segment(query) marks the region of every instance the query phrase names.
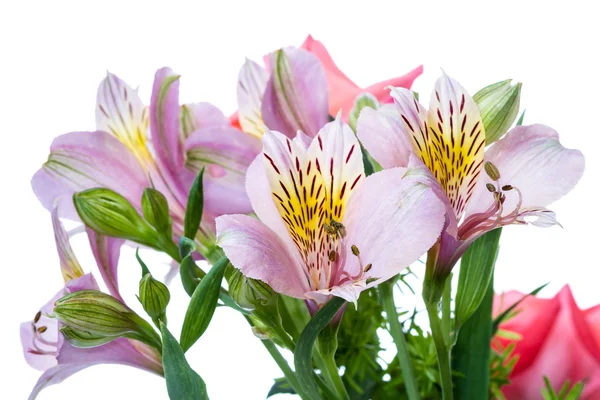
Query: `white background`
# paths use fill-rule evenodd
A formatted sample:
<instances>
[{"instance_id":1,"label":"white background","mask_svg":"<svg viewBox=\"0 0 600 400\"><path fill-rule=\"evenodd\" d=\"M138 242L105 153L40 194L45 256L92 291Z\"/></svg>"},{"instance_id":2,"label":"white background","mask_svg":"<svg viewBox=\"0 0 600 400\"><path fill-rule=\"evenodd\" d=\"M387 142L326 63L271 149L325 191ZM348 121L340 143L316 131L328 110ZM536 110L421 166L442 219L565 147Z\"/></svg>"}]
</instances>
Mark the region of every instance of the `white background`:
<instances>
[{"instance_id":1,"label":"white background","mask_svg":"<svg viewBox=\"0 0 600 400\"><path fill-rule=\"evenodd\" d=\"M142 2L105 0L93 2L36 1L2 2L0 9L0 164L0 224L2 267L0 296L2 353L0 395L2 399L25 399L39 374L23 361L18 334L19 322L29 319L62 285L48 213L39 205L29 186L29 179L45 160L52 138L65 132L94 129L95 90L108 69L139 89L144 100L148 102L155 69L167 65L181 75L181 101L211 101L229 114L235 109L235 88L238 69L246 56L259 61L263 54L279 47L300 44L308 33L324 42L340 68L361 86L402 74L422 63L426 71L413 87L426 98L442 67L473 93L485 85L508 78L523 82L522 106L527 108L525 123L542 122L557 129L565 146L583 150L587 165L585 177L570 195L552 206L565 228L510 227L504 231L496 276L496 290L530 290L547 281L553 282L543 293L549 297L569 282L581 307L600 303L598 248L600 165L596 154L600 141L599 28L593 2L568 1L557 7L550 2L501 1L442 5L423 2L278 1ZM189 361L205 379L212 399L263 399L279 371L239 316L219 309L207 333L189 353ZM39 399L167 398L163 380L144 372L120 366L100 366L89 369L43 392ZM130 250L122 254L121 275L123 290L133 305L139 271ZM186 300L177 278L172 285L174 299L169 311L172 328L178 335ZM85 268L94 267L83 238L74 239ZM160 277L168 268L150 257L154 273Z\"/></svg>"}]
</instances>

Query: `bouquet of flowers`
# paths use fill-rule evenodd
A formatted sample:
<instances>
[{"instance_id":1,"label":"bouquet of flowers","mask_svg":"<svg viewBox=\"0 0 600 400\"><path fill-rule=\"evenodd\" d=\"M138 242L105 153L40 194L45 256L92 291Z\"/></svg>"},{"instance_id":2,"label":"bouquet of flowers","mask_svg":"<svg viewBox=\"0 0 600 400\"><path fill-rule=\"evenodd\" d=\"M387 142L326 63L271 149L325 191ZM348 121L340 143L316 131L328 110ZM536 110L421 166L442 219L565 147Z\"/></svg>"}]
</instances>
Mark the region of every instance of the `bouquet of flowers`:
<instances>
[{"instance_id":1,"label":"bouquet of flowers","mask_svg":"<svg viewBox=\"0 0 600 400\"><path fill-rule=\"evenodd\" d=\"M29 398L89 366L115 362L164 376L170 399L208 399L211 390L184 355L202 336L219 308L231 308L248 323L248 328L261 342L282 371L265 397L287 392L303 399L600 399L600 328L600 309L579 310L567 286L553 300L534 297L543 286L529 293L493 294L493 276L502 228L508 225L558 226L549 205L573 189L585 170L582 152L562 147L556 130L541 124L525 125L520 106L521 85L504 80L471 93L443 71L425 106L421 96L409 89L423 69L361 89L336 66L322 43L309 36L301 46L278 49L264 57L265 67L249 59L241 66L237 86L238 111L229 118L211 103L178 104L180 77L168 68L157 70L148 106L128 84L109 72L97 91L96 131L67 133L53 140L48 159L32 179L33 190L44 207L50 211L64 286L20 328L26 362L43 371ZM174 273L190 298L178 339L168 324L169 280L153 276L148 259L119 259L122 245L153 249L172 258ZM80 222L97 264L97 277L84 271L72 249L63 219ZM119 263L141 272L137 296L146 314L140 315L124 302L117 277ZM402 309L402 296L416 284L422 285L423 311ZM577 352L577 364L557 360L563 352ZM385 363L379 354L390 350L394 357ZM426 313L429 324L418 321L417 315ZM386 330L391 338L388 345L381 337ZM107 291L101 291L96 278L101 279Z\"/></svg>"}]
</instances>

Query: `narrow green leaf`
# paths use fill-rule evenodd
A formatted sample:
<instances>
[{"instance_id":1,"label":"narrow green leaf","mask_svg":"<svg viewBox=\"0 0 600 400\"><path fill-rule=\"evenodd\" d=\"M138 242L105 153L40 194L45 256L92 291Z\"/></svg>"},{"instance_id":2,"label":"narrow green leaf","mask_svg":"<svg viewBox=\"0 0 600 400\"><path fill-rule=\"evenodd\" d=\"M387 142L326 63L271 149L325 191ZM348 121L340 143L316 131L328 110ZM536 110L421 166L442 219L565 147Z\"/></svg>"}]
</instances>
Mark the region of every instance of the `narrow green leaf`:
<instances>
[{"instance_id":1,"label":"narrow green leaf","mask_svg":"<svg viewBox=\"0 0 600 400\"><path fill-rule=\"evenodd\" d=\"M493 271L498 252L498 244L501 233L501 229L496 229L484 235L475 241L463 256L461 260L458 286L456 298L455 316L455 330L459 330L462 325L470 318L479 306L485 294L493 275Z\"/></svg>"},{"instance_id":2,"label":"narrow green leaf","mask_svg":"<svg viewBox=\"0 0 600 400\"><path fill-rule=\"evenodd\" d=\"M193 295L196 288L199 284L201 279L205 276L205 273L198 267L190 254L184 257L180 265L180 274L183 286L186 292L190 297Z\"/></svg>"},{"instance_id":3,"label":"narrow green leaf","mask_svg":"<svg viewBox=\"0 0 600 400\"><path fill-rule=\"evenodd\" d=\"M487 282L483 298L473 314L467 319L457 333L458 337L452 352L452 368L457 374L454 379L454 398L459 399L485 399L489 398L490 376L490 364L492 316L493 293L493 272ZM461 278L465 282L472 282L473 277L463 278L462 275L468 273L483 280L482 275L478 270L493 269L498 249L498 243L500 236L500 229L486 233L475 241L464 254L462 258L459 277L459 291ZM465 290L464 282L461 290ZM488 262L492 265L483 265Z\"/></svg>"},{"instance_id":4,"label":"narrow green leaf","mask_svg":"<svg viewBox=\"0 0 600 400\"><path fill-rule=\"evenodd\" d=\"M583 382L577 382L572 388L570 392L566 396L565 400L576 400L580 399L584 389L584 385Z\"/></svg>"},{"instance_id":5,"label":"narrow green leaf","mask_svg":"<svg viewBox=\"0 0 600 400\"><path fill-rule=\"evenodd\" d=\"M338 297L333 297L322 309L318 311L303 330L298 341L294 355L296 372L300 386L307 396L312 400L321 400L314 377L314 373L312 359L313 348L316 340L319 334L331 321L340 308L345 304L345 300Z\"/></svg>"},{"instance_id":6,"label":"narrow green leaf","mask_svg":"<svg viewBox=\"0 0 600 400\"><path fill-rule=\"evenodd\" d=\"M180 256L182 259L189 255L196 249L196 245L194 241L186 237L180 237L179 246L179 252Z\"/></svg>"},{"instance_id":7,"label":"narrow green leaf","mask_svg":"<svg viewBox=\"0 0 600 400\"><path fill-rule=\"evenodd\" d=\"M218 262L213 265L211 269L201 281L194 291L192 296L185 316L180 339L181 346L185 353L201 336L207 328L215 311L221 288L221 283L225 269L230 262L226 257L222 257Z\"/></svg>"},{"instance_id":8,"label":"narrow green leaf","mask_svg":"<svg viewBox=\"0 0 600 400\"><path fill-rule=\"evenodd\" d=\"M523 123L524 118L526 110L523 110L523 111L520 116L516 124L518 126L522 125Z\"/></svg>"},{"instance_id":9,"label":"narrow green leaf","mask_svg":"<svg viewBox=\"0 0 600 400\"><path fill-rule=\"evenodd\" d=\"M188 196L184 221L184 236L194 241L194 239L199 228L203 211L203 186L202 182L204 170L204 167L202 167L193 183Z\"/></svg>"},{"instance_id":10,"label":"narrow green leaf","mask_svg":"<svg viewBox=\"0 0 600 400\"><path fill-rule=\"evenodd\" d=\"M163 342L162 353L162 358L167 389L170 400L209 400L205 384L201 377L190 367L180 346L164 324L160 323L161 334Z\"/></svg>"}]
</instances>

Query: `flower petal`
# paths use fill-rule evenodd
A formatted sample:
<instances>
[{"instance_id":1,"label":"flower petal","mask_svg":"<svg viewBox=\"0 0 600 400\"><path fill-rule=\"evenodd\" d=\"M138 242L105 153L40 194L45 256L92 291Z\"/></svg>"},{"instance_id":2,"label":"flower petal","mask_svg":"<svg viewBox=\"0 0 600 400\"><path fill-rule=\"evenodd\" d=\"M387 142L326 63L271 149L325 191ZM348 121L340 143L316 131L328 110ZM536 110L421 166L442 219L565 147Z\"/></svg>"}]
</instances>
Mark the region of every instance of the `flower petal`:
<instances>
[{"instance_id":1,"label":"flower petal","mask_svg":"<svg viewBox=\"0 0 600 400\"><path fill-rule=\"evenodd\" d=\"M69 240L69 236L58 216L58 203L52 210L52 221L56 246L59 257L62 275L65 283L73 279L83 276L84 273L74 253Z\"/></svg>"},{"instance_id":2,"label":"flower petal","mask_svg":"<svg viewBox=\"0 0 600 400\"><path fill-rule=\"evenodd\" d=\"M380 103L384 104L393 102L393 99L389 92L386 88L390 86L410 89L415 79L423 73L423 66L421 65L406 74L402 76L383 81L372 85L365 89L365 91L370 93L377 98Z\"/></svg>"},{"instance_id":3,"label":"flower petal","mask_svg":"<svg viewBox=\"0 0 600 400\"><path fill-rule=\"evenodd\" d=\"M285 243L270 229L262 223L253 218L243 215L226 215L216 219L217 231L217 244L222 248L234 267L240 269L245 276L265 282L277 292L298 298L305 298L304 294L310 290L307 282L307 278L303 268Z\"/></svg>"},{"instance_id":4,"label":"flower petal","mask_svg":"<svg viewBox=\"0 0 600 400\"><path fill-rule=\"evenodd\" d=\"M152 93L150 118L153 150L161 163L165 166L173 173L178 172L183 166L184 162L183 157L182 144L180 138L180 109L178 100L179 94L179 75L175 75L171 69L165 67L156 72Z\"/></svg>"},{"instance_id":5,"label":"flower petal","mask_svg":"<svg viewBox=\"0 0 600 400\"><path fill-rule=\"evenodd\" d=\"M123 301L119 291L118 278L118 264L121 246L124 244L124 240L101 235L96 232L92 229L86 227L86 229L92 252L96 261L97 267L110 294L121 301Z\"/></svg>"},{"instance_id":6,"label":"flower petal","mask_svg":"<svg viewBox=\"0 0 600 400\"><path fill-rule=\"evenodd\" d=\"M485 159L495 165L501 174L499 186L510 185L518 189L522 195L521 209L525 211L530 208L538 209L546 207L573 189L583 174L585 163L584 157L580 151L568 149L562 146L557 132L548 126L538 124L527 126L517 126L510 131L501 139L493 144L486 153ZM495 183L485 174L478 184L476 191L467 211L467 215L485 211L494 202L493 197L485 187L487 183ZM506 192L503 215L508 214L514 210L518 203L518 193L514 190Z\"/></svg>"},{"instance_id":7,"label":"flower petal","mask_svg":"<svg viewBox=\"0 0 600 400\"><path fill-rule=\"evenodd\" d=\"M260 151L260 140L228 126L219 126L200 129L192 133L185 143L185 151L187 155L186 166L196 173L205 165L204 184L204 194L205 208L216 215L228 213L248 213L252 211L245 189L245 177L247 169Z\"/></svg>"},{"instance_id":8,"label":"flower petal","mask_svg":"<svg viewBox=\"0 0 600 400\"><path fill-rule=\"evenodd\" d=\"M37 382L27 400L32 400L36 399L40 392L47 387L53 385L58 384L74 374L90 366L85 364L74 364L70 365L58 365L45 370Z\"/></svg>"},{"instance_id":9,"label":"flower petal","mask_svg":"<svg viewBox=\"0 0 600 400\"><path fill-rule=\"evenodd\" d=\"M244 132L260 138L264 130L264 125L261 108L263 98L269 77L268 73L254 61L247 59L239 71L237 90L238 114L239 122Z\"/></svg>"},{"instance_id":10,"label":"flower petal","mask_svg":"<svg viewBox=\"0 0 600 400\"><path fill-rule=\"evenodd\" d=\"M146 148L146 137L148 126L148 113L137 92L114 74L108 73L106 78L100 83L97 94L96 119L96 129L110 133L129 148L132 153L142 162L147 161L149 155Z\"/></svg>"},{"instance_id":11,"label":"flower petal","mask_svg":"<svg viewBox=\"0 0 600 400\"><path fill-rule=\"evenodd\" d=\"M295 136L297 129L314 138L318 131L328 120L328 97L326 76L318 59L310 53L301 49L283 49L276 52L270 57L273 72L270 77L265 90L261 111L264 122L270 129L279 131L291 138Z\"/></svg>"},{"instance_id":12,"label":"flower petal","mask_svg":"<svg viewBox=\"0 0 600 400\"><path fill-rule=\"evenodd\" d=\"M412 151L412 147L402 121L394 106L390 105L385 105L377 110L366 108L362 110L357 123L357 135L363 145L372 157L385 168L402 167L406 167L409 161L409 157Z\"/></svg>"},{"instance_id":13,"label":"flower petal","mask_svg":"<svg viewBox=\"0 0 600 400\"><path fill-rule=\"evenodd\" d=\"M147 176L136 158L124 144L106 132L98 131L94 132L75 132L62 135L56 138L52 143L48 160L34 176L31 183L34 191L43 206L49 210L54 208L56 200L60 198L58 215L76 219L77 215L72 204L71 196L75 192L96 187L104 187L109 188L121 194L134 204L139 206L144 188L150 186Z\"/></svg>"},{"instance_id":14,"label":"flower petal","mask_svg":"<svg viewBox=\"0 0 600 400\"><path fill-rule=\"evenodd\" d=\"M229 121L218 107L206 102L200 102L198 103L192 103L183 105L181 109L181 139L183 143L194 131L203 128L222 126L229 126Z\"/></svg>"},{"instance_id":15,"label":"flower petal","mask_svg":"<svg viewBox=\"0 0 600 400\"><path fill-rule=\"evenodd\" d=\"M376 282L369 283L366 287L372 286L395 275L413 263L435 243L442 229L445 219L445 207L431 188L422 183L418 173L412 175L405 168L395 168L376 173L366 178L360 187L355 191L348 204L344 223L348 233L346 240L347 248L345 271L351 275L356 275L369 264L373 266L365 274L365 278L377 278ZM352 254L351 245L356 245L360 252L360 259Z\"/></svg>"}]
</instances>

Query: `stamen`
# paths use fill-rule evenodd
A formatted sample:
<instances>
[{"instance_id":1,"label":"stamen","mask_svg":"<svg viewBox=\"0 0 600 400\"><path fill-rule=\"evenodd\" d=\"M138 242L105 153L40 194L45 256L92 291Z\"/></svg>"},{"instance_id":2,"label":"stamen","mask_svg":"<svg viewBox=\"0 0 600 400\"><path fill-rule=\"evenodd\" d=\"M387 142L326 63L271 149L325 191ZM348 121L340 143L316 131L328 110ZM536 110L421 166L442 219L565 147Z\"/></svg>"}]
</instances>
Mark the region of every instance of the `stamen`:
<instances>
[{"instance_id":1,"label":"stamen","mask_svg":"<svg viewBox=\"0 0 600 400\"><path fill-rule=\"evenodd\" d=\"M372 267L372 263L370 263L365 267L363 272L365 273L369 271Z\"/></svg>"},{"instance_id":2,"label":"stamen","mask_svg":"<svg viewBox=\"0 0 600 400\"><path fill-rule=\"evenodd\" d=\"M34 324L38 322L40 320L41 316L41 311L38 311L35 316L33 320L33 322Z\"/></svg>"},{"instance_id":3,"label":"stamen","mask_svg":"<svg viewBox=\"0 0 600 400\"><path fill-rule=\"evenodd\" d=\"M330 251L329 255L329 259L332 263L333 262L336 260L336 253L333 249L332 251Z\"/></svg>"},{"instance_id":4,"label":"stamen","mask_svg":"<svg viewBox=\"0 0 600 400\"><path fill-rule=\"evenodd\" d=\"M496 191L496 189L494 185L490 183L487 183L486 186L487 190L492 193Z\"/></svg>"},{"instance_id":5,"label":"stamen","mask_svg":"<svg viewBox=\"0 0 600 400\"><path fill-rule=\"evenodd\" d=\"M356 245L352 245L351 248L353 255L357 256L361 255L360 254L359 250Z\"/></svg>"},{"instance_id":6,"label":"stamen","mask_svg":"<svg viewBox=\"0 0 600 400\"><path fill-rule=\"evenodd\" d=\"M513 189L514 188L510 185L504 185L503 187L502 185L502 190L505 191L509 191Z\"/></svg>"},{"instance_id":7,"label":"stamen","mask_svg":"<svg viewBox=\"0 0 600 400\"><path fill-rule=\"evenodd\" d=\"M499 171L497 167L492 163L488 161L484 163L484 170L493 181L497 181L499 180L501 176Z\"/></svg>"},{"instance_id":8,"label":"stamen","mask_svg":"<svg viewBox=\"0 0 600 400\"><path fill-rule=\"evenodd\" d=\"M42 326L38 328L37 331L41 334L47 331L47 327L46 326Z\"/></svg>"}]
</instances>

